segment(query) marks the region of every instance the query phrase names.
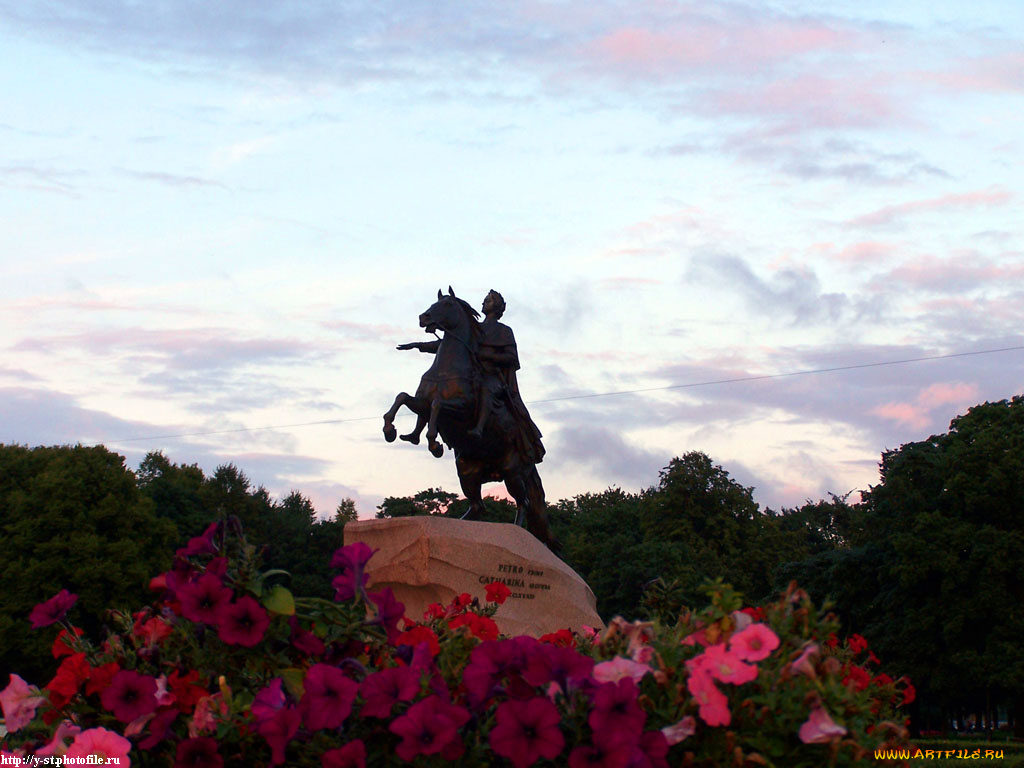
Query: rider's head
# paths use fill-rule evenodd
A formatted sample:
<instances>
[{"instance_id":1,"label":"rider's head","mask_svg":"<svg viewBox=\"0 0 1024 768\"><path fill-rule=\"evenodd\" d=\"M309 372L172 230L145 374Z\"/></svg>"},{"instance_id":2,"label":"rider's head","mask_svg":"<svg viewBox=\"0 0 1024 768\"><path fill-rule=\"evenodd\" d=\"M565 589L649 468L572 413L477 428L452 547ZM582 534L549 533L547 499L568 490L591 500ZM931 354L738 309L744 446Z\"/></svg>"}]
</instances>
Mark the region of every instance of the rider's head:
<instances>
[{"instance_id":1,"label":"rider's head","mask_svg":"<svg viewBox=\"0 0 1024 768\"><path fill-rule=\"evenodd\" d=\"M485 299L485 305L489 299L491 304L491 305L496 312L496 316L499 320L504 313L506 306L505 302L501 294L493 290L490 290Z\"/></svg>"}]
</instances>

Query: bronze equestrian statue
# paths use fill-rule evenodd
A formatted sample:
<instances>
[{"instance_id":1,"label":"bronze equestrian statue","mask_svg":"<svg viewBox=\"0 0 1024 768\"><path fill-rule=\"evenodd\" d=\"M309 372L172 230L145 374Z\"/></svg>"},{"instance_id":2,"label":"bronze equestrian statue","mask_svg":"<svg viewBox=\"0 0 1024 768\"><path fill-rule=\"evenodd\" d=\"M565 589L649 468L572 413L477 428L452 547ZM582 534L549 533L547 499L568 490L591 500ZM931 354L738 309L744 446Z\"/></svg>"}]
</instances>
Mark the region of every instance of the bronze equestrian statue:
<instances>
[{"instance_id":1,"label":"bronze equestrian statue","mask_svg":"<svg viewBox=\"0 0 1024 768\"><path fill-rule=\"evenodd\" d=\"M445 452L437 436L454 451L461 487L470 505L463 519L477 519L482 511L481 484L503 481L517 504L516 525L522 525L549 547L554 544L548 527L543 487L536 466L545 455L540 432L533 422L520 395L515 372L520 366L512 329L499 322L506 305L499 293L491 291L483 302L484 321L478 321L479 313L463 300L455 296L450 286L446 296L439 289L437 301L419 316L419 325L428 333L445 332L438 340L401 344L396 348L434 354L432 365L422 377L415 396L400 392L384 417L384 438L391 443L397 436L393 418L404 404L418 416L413 431L399 438L416 445L425 427L429 451L437 458Z\"/></svg>"}]
</instances>

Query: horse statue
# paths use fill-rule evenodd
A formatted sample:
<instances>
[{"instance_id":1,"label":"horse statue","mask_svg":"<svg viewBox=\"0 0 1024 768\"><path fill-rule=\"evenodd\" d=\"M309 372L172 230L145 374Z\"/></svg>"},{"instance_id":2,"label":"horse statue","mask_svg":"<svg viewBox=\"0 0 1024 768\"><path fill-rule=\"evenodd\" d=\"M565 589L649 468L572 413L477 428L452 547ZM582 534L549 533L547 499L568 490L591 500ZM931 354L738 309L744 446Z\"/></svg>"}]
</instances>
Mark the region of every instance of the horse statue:
<instances>
[{"instance_id":1,"label":"horse statue","mask_svg":"<svg viewBox=\"0 0 1024 768\"><path fill-rule=\"evenodd\" d=\"M399 438L416 445L425 426L428 449L437 458L445 453L438 436L454 451L461 489L471 504L462 519L478 519L483 509L480 487L487 482L503 482L517 505L516 525L525 525L528 531L551 548L554 544L548 527L543 486L535 465L544 454L539 442L540 434L526 413L517 388L486 400L488 384L496 379L488 360L503 359L487 350L487 335L498 326L511 339L511 330L495 322L504 308L504 301L493 291L485 301L486 323L478 322L479 313L449 288L446 296L439 289L436 302L419 316L419 325L428 333L445 332L438 340L399 345L398 349L412 349L435 354L430 368L423 374L414 397L403 391L397 395L391 408L384 414L383 434L388 443L396 440L395 415L404 405L418 416L413 431ZM502 302L496 312L494 297ZM535 435L531 445L525 435Z\"/></svg>"}]
</instances>

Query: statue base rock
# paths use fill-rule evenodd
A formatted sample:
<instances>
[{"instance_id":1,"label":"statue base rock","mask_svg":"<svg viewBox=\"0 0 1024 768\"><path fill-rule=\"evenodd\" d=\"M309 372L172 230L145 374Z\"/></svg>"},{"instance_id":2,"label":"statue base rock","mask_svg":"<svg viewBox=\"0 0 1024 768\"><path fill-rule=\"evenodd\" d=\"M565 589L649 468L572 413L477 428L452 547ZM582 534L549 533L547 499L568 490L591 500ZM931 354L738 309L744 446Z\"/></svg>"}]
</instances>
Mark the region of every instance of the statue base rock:
<instances>
[{"instance_id":1,"label":"statue base rock","mask_svg":"<svg viewBox=\"0 0 1024 768\"><path fill-rule=\"evenodd\" d=\"M430 603L448 604L458 594L467 593L483 602L486 585L497 580L507 585L513 594L499 607L494 617L502 634L539 636L562 629L580 630L585 626L601 629L604 625L597 613L595 596L581 577L525 529L515 525L426 516L349 522L344 529L345 544L361 541L377 551L367 565L370 587L391 587L397 599L405 604L405 615L418 622Z\"/></svg>"}]
</instances>

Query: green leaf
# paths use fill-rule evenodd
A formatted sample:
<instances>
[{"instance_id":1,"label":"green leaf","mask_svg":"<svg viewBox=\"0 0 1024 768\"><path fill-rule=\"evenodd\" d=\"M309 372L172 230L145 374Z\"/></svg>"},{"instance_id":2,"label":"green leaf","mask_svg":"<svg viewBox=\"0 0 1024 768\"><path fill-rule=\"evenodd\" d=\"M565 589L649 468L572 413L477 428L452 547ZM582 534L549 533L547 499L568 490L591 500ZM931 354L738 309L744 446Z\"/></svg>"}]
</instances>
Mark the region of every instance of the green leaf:
<instances>
[{"instance_id":1,"label":"green leaf","mask_svg":"<svg viewBox=\"0 0 1024 768\"><path fill-rule=\"evenodd\" d=\"M286 588L280 585L275 585L271 589L263 598L263 605L269 610L278 614L290 616L295 614L295 602L292 593Z\"/></svg>"},{"instance_id":2,"label":"green leaf","mask_svg":"<svg viewBox=\"0 0 1024 768\"><path fill-rule=\"evenodd\" d=\"M280 670L279 674L283 681L285 686L295 699L301 699L304 694L304 674L301 669L293 668L287 668Z\"/></svg>"}]
</instances>

